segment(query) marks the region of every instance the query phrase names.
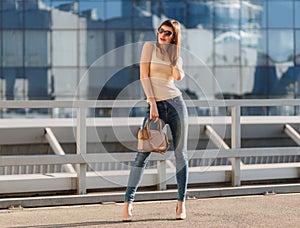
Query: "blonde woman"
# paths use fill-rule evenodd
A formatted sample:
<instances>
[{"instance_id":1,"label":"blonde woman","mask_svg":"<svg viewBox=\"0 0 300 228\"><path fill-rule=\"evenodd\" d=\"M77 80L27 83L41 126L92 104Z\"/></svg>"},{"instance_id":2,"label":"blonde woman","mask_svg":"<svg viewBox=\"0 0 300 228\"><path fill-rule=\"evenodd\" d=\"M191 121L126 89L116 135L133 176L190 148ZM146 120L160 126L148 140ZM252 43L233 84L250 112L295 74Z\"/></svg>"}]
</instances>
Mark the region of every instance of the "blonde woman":
<instances>
[{"instance_id":1,"label":"blonde woman","mask_svg":"<svg viewBox=\"0 0 300 228\"><path fill-rule=\"evenodd\" d=\"M146 42L143 47L140 62L140 79L149 104L143 124L143 127L147 118L154 120L158 118L162 119L167 124L169 124L171 130L173 142L176 164L176 177L178 189L178 199L176 207L176 219L186 219L186 213L185 203L188 175L187 142L188 126L188 116L187 109L180 90L174 85L174 80L180 80L184 77L184 73L182 69L182 60L180 56L180 23L175 20L165 20L159 27L157 31L157 40L156 45L150 42ZM130 173L126 190L123 214L122 220L125 222L132 221L132 206L137 188L140 183L143 173L149 159L150 152L138 152Z\"/></svg>"}]
</instances>

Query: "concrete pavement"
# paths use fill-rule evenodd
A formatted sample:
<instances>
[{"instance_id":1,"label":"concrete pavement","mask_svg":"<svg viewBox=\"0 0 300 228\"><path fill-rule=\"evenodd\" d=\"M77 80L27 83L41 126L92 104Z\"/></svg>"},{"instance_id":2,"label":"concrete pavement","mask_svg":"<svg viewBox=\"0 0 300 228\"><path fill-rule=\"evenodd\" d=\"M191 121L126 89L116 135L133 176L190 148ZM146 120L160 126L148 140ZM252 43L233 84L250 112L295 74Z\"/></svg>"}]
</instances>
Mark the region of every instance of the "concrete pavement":
<instances>
[{"instance_id":1,"label":"concrete pavement","mask_svg":"<svg viewBox=\"0 0 300 228\"><path fill-rule=\"evenodd\" d=\"M7 210L0 210L0 227L21 227L25 228L34 227L40 228L57 227L300 227L300 193L295 194L277 194L235 197L225 197L187 200L186 204L187 206L188 218L183 221L174 220L176 201L172 200L164 201L156 201L140 202L134 203L134 221L130 223L122 223L121 218L123 203L117 203L95 204L88 205L72 206L33 208L14 208Z\"/></svg>"}]
</instances>

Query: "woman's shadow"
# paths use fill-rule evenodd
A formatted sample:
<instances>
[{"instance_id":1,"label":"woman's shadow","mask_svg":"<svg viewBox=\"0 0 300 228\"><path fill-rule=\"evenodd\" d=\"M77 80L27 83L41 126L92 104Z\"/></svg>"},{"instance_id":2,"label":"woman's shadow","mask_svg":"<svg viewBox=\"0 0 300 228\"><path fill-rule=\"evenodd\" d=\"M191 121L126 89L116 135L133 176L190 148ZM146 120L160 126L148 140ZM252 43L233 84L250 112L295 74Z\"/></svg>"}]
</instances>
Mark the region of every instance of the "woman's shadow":
<instances>
[{"instance_id":1,"label":"woman's shadow","mask_svg":"<svg viewBox=\"0 0 300 228\"><path fill-rule=\"evenodd\" d=\"M56 224L42 225L24 226L15 226L10 228L51 228L56 227L56 228L75 227L81 227L98 226L105 225L122 224L141 223L145 223L149 222L149 223L157 221L161 221L165 222L176 221L175 219L168 218L166 219L140 219L134 220L130 222L114 221L96 221L90 222L72 223Z\"/></svg>"}]
</instances>

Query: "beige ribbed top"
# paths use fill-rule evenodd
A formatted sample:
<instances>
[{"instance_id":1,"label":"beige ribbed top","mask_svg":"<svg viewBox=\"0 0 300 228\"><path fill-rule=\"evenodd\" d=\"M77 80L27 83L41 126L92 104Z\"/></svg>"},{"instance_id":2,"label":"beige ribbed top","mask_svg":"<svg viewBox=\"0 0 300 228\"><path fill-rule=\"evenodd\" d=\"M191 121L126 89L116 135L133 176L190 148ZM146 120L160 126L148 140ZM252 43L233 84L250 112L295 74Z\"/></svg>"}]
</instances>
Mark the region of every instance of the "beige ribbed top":
<instances>
[{"instance_id":1,"label":"beige ribbed top","mask_svg":"<svg viewBox=\"0 0 300 228\"><path fill-rule=\"evenodd\" d=\"M172 71L171 66L169 61L165 61L157 57L156 50L157 50L156 46L153 50L150 67L150 72L149 74L151 82L152 88L156 101L158 101L170 99L178 96L182 94L180 90L175 86L173 77L172 76ZM177 66L181 68L182 68L182 59L180 58L179 57Z\"/></svg>"}]
</instances>

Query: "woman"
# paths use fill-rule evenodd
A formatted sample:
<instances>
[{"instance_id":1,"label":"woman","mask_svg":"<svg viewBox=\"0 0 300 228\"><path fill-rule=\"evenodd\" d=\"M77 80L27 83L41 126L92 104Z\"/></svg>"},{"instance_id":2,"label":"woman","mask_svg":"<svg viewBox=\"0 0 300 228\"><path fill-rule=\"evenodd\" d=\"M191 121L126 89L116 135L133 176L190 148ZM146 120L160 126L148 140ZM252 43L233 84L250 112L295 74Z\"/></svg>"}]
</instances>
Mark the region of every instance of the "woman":
<instances>
[{"instance_id":1,"label":"woman","mask_svg":"<svg viewBox=\"0 0 300 228\"><path fill-rule=\"evenodd\" d=\"M159 27L157 33L157 41L155 45L150 42L146 42L143 47L140 62L140 77L143 88L146 95L149 106L144 120L143 127L147 118L154 120L158 118L162 119L167 124L169 124L171 130L175 154L176 166L176 177L178 189L178 200L176 208L176 219L186 219L186 214L185 203L188 174L187 146L188 118L187 109L180 91L174 84L174 80L180 80L184 77L184 73L182 69L182 60L179 55L180 47L180 22L173 20L166 20ZM144 169L149 159L150 152L138 152L131 170L125 195L125 200L123 214L123 221L132 221L132 205L137 188L140 183Z\"/></svg>"}]
</instances>

